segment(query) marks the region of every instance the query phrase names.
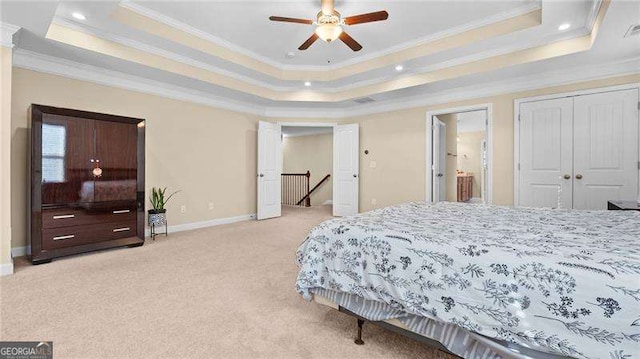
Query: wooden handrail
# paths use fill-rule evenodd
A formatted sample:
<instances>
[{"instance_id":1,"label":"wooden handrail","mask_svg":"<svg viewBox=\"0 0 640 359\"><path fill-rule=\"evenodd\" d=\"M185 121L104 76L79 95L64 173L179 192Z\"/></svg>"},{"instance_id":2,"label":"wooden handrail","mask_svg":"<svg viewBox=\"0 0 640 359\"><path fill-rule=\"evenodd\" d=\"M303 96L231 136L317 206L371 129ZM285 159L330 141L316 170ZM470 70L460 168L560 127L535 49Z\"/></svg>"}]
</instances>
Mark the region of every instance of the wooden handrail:
<instances>
[{"instance_id":1,"label":"wooden handrail","mask_svg":"<svg viewBox=\"0 0 640 359\"><path fill-rule=\"evenodd\" d=\"M327 174L322 180L318 182L318 184L311 189L300 201L298 201L296 205L299 205L304 201L309 198L310 198L311 194L321 185L330 178L331 174Z\"/></svg>"}]
</instances>

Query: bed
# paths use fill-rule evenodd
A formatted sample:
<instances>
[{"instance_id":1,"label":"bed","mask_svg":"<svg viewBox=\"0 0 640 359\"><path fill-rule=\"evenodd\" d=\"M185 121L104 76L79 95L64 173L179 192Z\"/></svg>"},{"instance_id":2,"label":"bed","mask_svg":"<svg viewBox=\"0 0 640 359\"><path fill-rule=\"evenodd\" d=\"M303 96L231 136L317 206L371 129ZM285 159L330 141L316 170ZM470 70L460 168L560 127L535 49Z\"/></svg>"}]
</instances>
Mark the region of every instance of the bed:
<instances>
[{"instance_id":1,"label":"bed","mask_svg":"<svg viewBox=\"0 0 640 359\"><path fill-rule=\"evenodd\" d=\"M344 310L371 321L394 323L411 332L437 341L450 352L465 358L556 358L560 357L626 359L640 358L640 211L582 211L504 207L468 204L415 202L380 209L355 216L332 219L313 228L297 251L296 260L300 269L295 287L303 297Z\"/></svg>"}]
</instances>

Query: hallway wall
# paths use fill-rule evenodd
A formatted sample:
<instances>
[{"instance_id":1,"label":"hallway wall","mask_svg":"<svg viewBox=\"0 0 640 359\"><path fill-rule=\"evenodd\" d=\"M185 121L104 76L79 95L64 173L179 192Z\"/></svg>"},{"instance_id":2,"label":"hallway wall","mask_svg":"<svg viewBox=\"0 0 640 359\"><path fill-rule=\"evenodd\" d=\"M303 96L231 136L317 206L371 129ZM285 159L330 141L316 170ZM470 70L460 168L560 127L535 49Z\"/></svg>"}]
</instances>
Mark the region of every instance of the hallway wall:
<instances>
[{"instance_id":1,"label":"hallway wall","mask_svg":"<svg viewBox=\"0 0 640 359\"><path fill-rule=\"evenodd\" d=\"M312 188L327 174L333 175L333 134L321 134L319 135L313 135L289 137L285 137L283 141L283 173L304 173L308 170L311 174L310 181L310 188ZM333 199L332 177L311 195L311 202L312 206L321 205L325 202Z\"/></svg>"}]
</instances>

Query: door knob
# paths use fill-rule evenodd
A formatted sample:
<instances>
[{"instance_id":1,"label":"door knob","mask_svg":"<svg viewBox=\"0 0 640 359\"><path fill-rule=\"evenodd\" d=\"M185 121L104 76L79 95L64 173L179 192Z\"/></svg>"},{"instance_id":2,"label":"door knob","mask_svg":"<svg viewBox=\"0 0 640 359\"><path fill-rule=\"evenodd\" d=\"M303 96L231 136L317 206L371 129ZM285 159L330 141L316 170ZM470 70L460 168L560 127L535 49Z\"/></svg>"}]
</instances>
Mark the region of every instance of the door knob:
<instances>
[{"instance_id":1,"label":"door knob","mask_svg":"<svg viewBox=\"0 0 640 359\"><path fill-rule=\"evenodd\" d=\"M353 174L353 177L356 178L357 178L357 174Z\"/></svg>"},{"instance_id":2,"label":"door knob","mask_svg":"<svg viewBox=\"0 0 640 359\"><path fill-rule=\"evenodd\" d=\"M437 176L438 177L443 177L443 174L442 173L438 173Z\"/></svg>"},{"instance_id":3,"label":"door knob","mask_svg":"<svg viewBox=\"0 0 640 359\"><path fill-rule=\"evenodd\" d=\"M583 178L584 177L580 174L578 174L574 177L579 180Z\"/></svg>"},{"instance_id":4,"label":"door knob","mask_svg":"<svg viewBox=\"0 0 640 359\"><path fill-rule=\"evenodd\" d=\"M264 174L260 173L259 176L260 177L264 177Z\"/></svg>"},{"instance_id":5,"label":"door knob","mask_svg":"<svg viewBox=\"0 0 640 359\"><path fill-rule=\"evenodd\" d=\"M563 178L568 180L569 179L572 177L568 174L565 174L563 177Z\"/></svg>"}]
</instances>

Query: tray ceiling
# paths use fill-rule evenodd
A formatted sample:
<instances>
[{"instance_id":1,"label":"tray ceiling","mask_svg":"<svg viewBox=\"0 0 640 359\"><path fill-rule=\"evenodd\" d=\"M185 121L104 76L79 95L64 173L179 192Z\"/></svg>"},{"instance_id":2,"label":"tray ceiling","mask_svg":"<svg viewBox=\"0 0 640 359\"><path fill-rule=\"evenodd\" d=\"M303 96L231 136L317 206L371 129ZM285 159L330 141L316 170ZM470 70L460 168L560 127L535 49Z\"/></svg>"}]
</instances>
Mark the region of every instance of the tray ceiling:
<instances>
[{"instance_id":1,"label":"tray ceiling","mask_svg":"<svg viewBox=\"0 0 640 359\"><path fill-rule=\"evenodd\" d=\"M24 2L4 1L0 3L0 21L23 28L15 35L17 66L78 77L71 69L116 74L151 85L188 93L193 98L211 98L216 103L228 102L241 107L260 106L261 112L287 113L286 108L297 113L306 109L329 108L335 113L382 108L385 102L396 103L426 95L431 96L443 90L460 89L548 72L557 74L583 67L623 62L629 68L629 61L640 57L640 37L623 38L626 29L637 21L640 10L636 3L600 0L578 1L400 1L336 1L336 9L346 16L384 9L390 13L388 21L345 27L365 48L356 54L342 44L319 42L305 52L296 49L312 32L312 26L269 22L269 15L312 18L319 8L319 1L299 1L182 1L178 2L148 1ZM353 102L362 97L372 97L373 103ZM80 12L87 18L79 21L71 14ZM559 24L571 24L568 30L558 30ZM296 54L292 59L285 56L289 52ZM396 65L402 65L402 71L395 71Z\"/></svg>"}]
</instances>

